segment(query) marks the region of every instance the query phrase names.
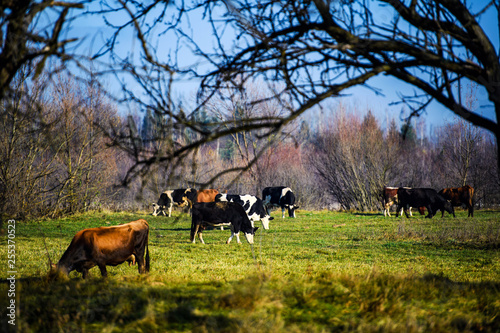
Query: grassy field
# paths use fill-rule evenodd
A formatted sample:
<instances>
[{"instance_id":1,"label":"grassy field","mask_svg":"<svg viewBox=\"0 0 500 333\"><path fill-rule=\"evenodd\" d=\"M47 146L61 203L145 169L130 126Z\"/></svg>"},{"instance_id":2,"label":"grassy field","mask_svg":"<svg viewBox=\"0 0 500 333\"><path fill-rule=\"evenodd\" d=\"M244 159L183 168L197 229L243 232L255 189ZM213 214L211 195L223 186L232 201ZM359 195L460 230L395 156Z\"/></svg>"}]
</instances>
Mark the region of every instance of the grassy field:
<instances>
[{"instance_id":1,"label":"grassy field","mask_svg":"<svg viewBox=\"0 0 500 333\"><path fill-rule=\"evenodd\" d=\"M205 245L189 243L190 218L177 212L173 218L156 217L145 214L95 212L54 220L16 223L16 329L20 332L338 332L348 331L371 332L500 332L500 211L477 211L473 219L467 218L465 212L460 211L455 219L446 215L442 218L385 218L380 214L297 211L297 219L281 219L281 212L276 211L269 230L258 229L253 247L241 236L242 244L224 244L231 231L211 230L204 232ZM77 231L84 228L124 223L144 217L150 224L149 245L152 269L149 274L140 276L136 266L122 265L108 268L109 279L101 279L98 268L91 269L91 279L82 280L80 274L73 272L67 280L51 281L47 278L48 260L45 244L53 261L57 262ZM5 229L0 242L1 273L0 298L2 332L13 329L3 311L8 304L7 261L7 237Z\"/></svg>"}]
</instances>

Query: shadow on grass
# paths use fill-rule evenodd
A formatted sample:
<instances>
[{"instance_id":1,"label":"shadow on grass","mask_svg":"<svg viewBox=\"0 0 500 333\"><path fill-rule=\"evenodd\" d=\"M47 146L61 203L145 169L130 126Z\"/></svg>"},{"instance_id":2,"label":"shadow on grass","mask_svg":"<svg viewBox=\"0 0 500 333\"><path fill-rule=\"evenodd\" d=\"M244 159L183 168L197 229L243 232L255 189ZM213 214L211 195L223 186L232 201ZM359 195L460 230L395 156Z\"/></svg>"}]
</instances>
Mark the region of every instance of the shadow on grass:
<instances>
[{"instance_id":1,"label":"shadow on grass","mask_svg":"<svg viewBox=\"0 0 500 333\"><path fill-rule=\"evenodd\" d=\"M388 317L401 318L403 325L412 316L406 305L417 302L419 311L423 309L433 309L437 306L458 310L459 316L454 316L455 312L445 311L450 316L434 324L444 331L448 328L474 330L483 327L495 332L500 326L487 318L494 318L498 309L497 300L500 295L500 281L466 282L456 282L441 274L428 273L421 276L400 276L383 273L372 272L365 276L351 276L325 272L314 279L310 277L270 280L253 276L217 285L193 282L173 286L159 277L142 276L136 277L127 276L107 279L93 278L86 280L77 278L49 283L47 279L30 277L18 279L17 287L20 295L18 320L24 331L48 332L59 331L190 331L227 332L255 330L287 332L289 328L323 331L332 326L331 317L335 316L340 324L349 321L349 329L355 330L360 327L377 327L377 318ZM7 327L6 317L2 316L0 327ZM6 288L7 281L2 281L0 289ZM419 325L424 329L428 323L422 321Z\"/></svg>"},{"instance_id":2,"label":"shadow on grass","mask_svg":"<svg viewBox=\"0 0 500 333\"><path fill-rule=\"evenodd\" d=\"M190 228L159 228L157 227L153 230L156 231L190 231Z\"/></svg>"},{"instance_id":3,"label":"shadow on grass","mask_svg":"<svg viewBox=\"0 0 500 333\"><path fill-rule=\"evenodd\" d=\"M352 214L355 216L375 216L373 217L377 216L378 217L383 216L383 214L376 212L378 213L369 213L357 212Z\"/></svg>"},{"instance_id":4,"label":"shadow on grass","mask_svg":"<svg viewBox=\"0 0 500 333\"><path fill-rule=\"evenodd\" d=\"M237 330L238 321L220 313L199 310L213 307L214 291L205 285L190 286L189 290L174 288L152 287L145 276L113 279L104 279L100 277L92 277L86 280L79 278L73 278L63 281L49 281L43 277L30 277L16 279L16 285L19 298L17 302L18 312L18 324L26 331L41 332L70 331L100 331L112 328L116 330L129 329L130 325L142 331L189 331L197 327L213 327L227 332ZM3 316L0 320L0 327L8 329L7 317ZM9 288L9 281L3 279L0 283L0 290Z\"/></svg>"}]
</instances>

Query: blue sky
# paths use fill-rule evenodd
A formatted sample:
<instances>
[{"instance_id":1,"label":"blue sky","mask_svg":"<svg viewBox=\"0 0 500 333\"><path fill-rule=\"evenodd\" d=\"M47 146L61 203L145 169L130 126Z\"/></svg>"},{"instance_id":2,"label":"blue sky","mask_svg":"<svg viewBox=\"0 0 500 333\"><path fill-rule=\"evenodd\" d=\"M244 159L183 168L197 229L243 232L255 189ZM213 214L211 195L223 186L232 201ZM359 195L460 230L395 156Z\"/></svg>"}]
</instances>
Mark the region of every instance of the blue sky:
<instances>
[{"instance_id":1,"label":"blue sky","mask_svg":"<svg viewBox=\"0 0 500 333\"><path fill-rule=\"evenodd\" d=\"M397 120L401 118L401 111L405 109L404 104L392 105L390 103L400 101L399 94L411 95L416 90L412 87L391 77L385 76L379 76L369 81L369 84L381 90L383 96L377 95L371 90L361 86L352 88L344 92L351 96L343 98L343 103L354 105L361 110L371 110L378 118L382 126L385 126L387 120L393 118ZM106 35L110 30L106 28L101 19L96 18L77 21L72 25L71 35L86 38L81 47L88 50L92 48L96 49L102 41L101 35ZM423 116L427 125L427 131L432 130L454 119L454 114L437 103L432 103L427 109ZM186 26L206 49L210 48L214 42L208 25L200 17L190 21ZM174 94L188 101L193 99L199 84L196 80L180 78ZM494 10L480 18L481 25L486 29L492 42L498 47L498 22ZM491 105L487 99L487 93L479 88L476 92L477 105L480 113L494 120L494 109L483 106ZM139 46L128 30L124 32L119 41L119 48L125 53L137 53ZM159 53L169 54L171 50L178 47L174 34L163 34L160 40L166 42L158 44ZM178 55L178 61L187 67L196 64L203 66L203 61L192 56L186 47L181 44L181 51ZM107 85L113 87L113 78L109 77ZM122 20L123 17L107 17L111 20ZM162 33L158 28L157 33Z\"/></svg>"}]
</instances>

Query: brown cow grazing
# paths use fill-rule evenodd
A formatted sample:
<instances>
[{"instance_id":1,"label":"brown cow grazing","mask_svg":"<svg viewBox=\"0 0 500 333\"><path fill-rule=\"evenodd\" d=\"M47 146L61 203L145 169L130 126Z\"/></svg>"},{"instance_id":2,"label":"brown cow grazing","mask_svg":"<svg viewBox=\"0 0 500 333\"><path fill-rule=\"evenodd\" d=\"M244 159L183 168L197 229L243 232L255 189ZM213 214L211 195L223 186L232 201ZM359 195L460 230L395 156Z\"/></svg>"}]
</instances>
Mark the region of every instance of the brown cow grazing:
<instances>
[{"instance_id":1,"label":"brown cow grazing","mask_svg":"<svg viewBox=\"0 0 500 333\"><path fill-rule=\"evenodd\" d=\"M137 260L139 273L149 272L150 264L148 245L149 229L148 223L143 218L139 220L116 226L85 229L78 232L73 238L69 246L62 256L55 268L58 271L66 275L75 270L81 273L84 279L88 276L89 269L97 265L99 268L103 277L107 276L106 266L115 266L121 264L126 261L133 265Z\"/></svg>"},{"instance_id":2,"label":"brown cow grazing","mask_svg":"<svg viewBox=\"0 0 500 333\"><path fill-rule=\"evenodd\" d=\"M455 188L445 188L438 192L442 196L447 200L450 201L453 206L461 206L463 203L468 209L468 217L473 217L474 207L473 202L473 198L474 190L471 186L467 185L461 187ZM444 215L444 210L441 214Z\"/></svg>"}]
</instances>

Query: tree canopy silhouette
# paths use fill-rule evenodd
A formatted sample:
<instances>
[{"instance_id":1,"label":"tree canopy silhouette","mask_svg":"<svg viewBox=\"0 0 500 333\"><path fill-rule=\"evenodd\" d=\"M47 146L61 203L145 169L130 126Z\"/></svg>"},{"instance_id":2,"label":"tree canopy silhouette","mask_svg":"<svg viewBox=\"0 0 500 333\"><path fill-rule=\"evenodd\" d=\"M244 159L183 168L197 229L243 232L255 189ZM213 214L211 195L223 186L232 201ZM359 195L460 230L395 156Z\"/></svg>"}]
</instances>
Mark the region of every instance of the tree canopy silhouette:
<instances>
[{"instance_id":1,"label":"tree canopy silhouette","mask_svg":"<svg viewBox=\"0 0 500 333\"><path fill-rule=\"evenodd\" d=\"M485 128L500 139L500 66L498 44L494 44L488 29L499 29L500 0L471 5L464 0L378 0L228 1L199 0L189 4L183 1L154 1L146 3L126 0L103 0L87 12L105 17L108 26L113 32L94 56L94 60L106 60L110 66L101 74L120 73L129 75L129 79L121 81L124 101L137 103L141 108L164 115L170 132L177 128L187 128L198 134L198 141L178 143L166 153L151 151L139 154L133 145L136 134L131 127L127 133L118 130L113 134L119 145L132 151L136 161L127 179L143 174L155 163L174 163L207 142L243 131L259 130L260 138L276 134L307 110L330 98L342 95L346 89L362 84L378 93L384 93L379 87L371 85L371 79L383 75L391 76L416 88L414 94L400 98L411 110L411 117L419 115L435 100L469 123ZM52 55L64 59L68 54L65 47L71 39L61 40L60 33L70 8L88 6L87 2L70 3L22 0L3 5L1 95L21 64L36 58L42 61ZM278 115L246 117L235 123L219 123L207 129L207 124L199 123L176 106L172 96L172 87L177 77L187 77L201 81L198 104L201 109L216 94L241 93L249 82L261 81L269 84L269 94L251 99L248 104L256 104L274 99L279 100L284 111ZM495 121L468 107L461 97L460 86L466 83L476 84L488 97L488 107L494 110ZM51 23L40 33L29 28L37 25L32 20L36 13L50 7L62 8ZM191 22L201 18L211 27L213 39L208 48L193 36ZM206 60L204 66L181 66L179 61L187 45L198 56ZM130 29L137 46L136 51L124 54L118 43ZM481 20L483 15L496 13L496 27L488 26ZM171 50L166 56L161 46L171 44ZM134 80L138 90L130 89L130 79ZM111 14L120 20L107 19Z\"/></svg>"}]
</instances>

